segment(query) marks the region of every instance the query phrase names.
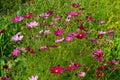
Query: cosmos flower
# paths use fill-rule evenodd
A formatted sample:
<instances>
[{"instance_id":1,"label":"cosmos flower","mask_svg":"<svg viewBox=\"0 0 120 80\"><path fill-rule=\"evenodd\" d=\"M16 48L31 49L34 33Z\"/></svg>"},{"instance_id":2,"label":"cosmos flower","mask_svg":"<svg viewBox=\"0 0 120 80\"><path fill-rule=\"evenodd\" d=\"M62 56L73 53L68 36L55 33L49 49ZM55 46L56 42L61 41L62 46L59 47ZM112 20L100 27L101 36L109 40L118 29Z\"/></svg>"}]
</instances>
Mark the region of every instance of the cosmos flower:
<instances>
[{"instance_id":1,"label":"cosmos flower","mask_svg":"<svg viewBox=\"0 0 120 80\"><path fill-rule=\"evenodd\" d=\"M56 43L62 42L66 39L64 38L59 39L55 40Z\"/></svg>"},{"instance_id":2,"label":"cosmos flower","mask_svg":"<svg viewBox=\"0 0 120 80\"><path fill-rule=\"evenodd\" d=\"M100 72L98 72L97 75L97 77L103 77L104 75L104 73Z\"/></svg>"},{"instance_id":3,"label":"cosmos flower","mask_svg":"<svg viewBox=\"0 0 120 80\"><path fill-rule=\"evenodd\" d=\"M16 22L24 20L23 19L23 17L21 16L17 16L11 20L13 21L11 22Z\"/></svg>"},{"instance_id":4,"label":"cosmos flower","mask_svg":"<svg viewBox=\"0 0 120 80\"><path fill-rule=\"evenodd\" d=\"M33 17L35 15L32 13L28 13L24 16L23 16L25 19Z\"/></svg>"},{"instance_id":5,"label":"cosmos flower","mask_svg":"<svg viewBox=\"0 0 120 80\"><path fill-rule=\"evenodd\" d=\"M54 31L55 36L61 36L63 34L63 30L61 29L56 29L58 30Z\"/></svg>"},{"instance_id":6,"label":"cosmos flower","mask_svg":"<svg viewBox=\"0 0 120 80\"><path fill-rule=\"evenodd\" d=\"M0 80L10 80L10 78L6 77L2 77L2 79Z\"/></svg>"},{"instance_id":7,"label":"cosmos flower","mask_svg":"<svg viewBox=\"0 0 120 80\"><path fill-rule=\"evenodd\" d=\"M102 35L107 33L105 32L101 31L100 30L98 34Z\"/></svg>"},{"instance_id":8,"label":"cosmos flower","mask_svg":"<svg viewBox=\"0 0 120 80\"><path fill-rule=\"evenodd\" d=\"M98 59L98 61L102 62L103 60L103 51L100 49L97 50L92 53L92 56Z\"/></svg>"},{"instance_id":9,"label":"cosmos flower","mask_svg":"<svg viewBox=\"0 0 120 80\"><path fill-rule=\"evenodd\" d=\"M29 46L25 48L27 49L26 50L31 53L34 54L36 53L35 50L30 48L30 46Z\"/></svg>"},{"instance_id":10,"label":"cosmos flower","mask_svg":"<svg viewBox=\"0 0 120 80\"><path fill-rule=\"evenodd\" d=\"M100 24L104 24L106 22L103 20L101 20L97 23Z\"/></svg>"},{"instance_id":11,"label":"cosmos flower","mask_svg":"<svg viewBox=\"0 0 120 80\"><path fill-rule=\"evenodd\" d=\"M50 34L51 33L50 30L44 30L44 34Z\"/></svg>"},{"instance_id":12,"label":"cosmos flower","mask_svg":"<svg viewBox=\"0 0 120 80\"><path fill-rule=\"evenodd\" d=\"M66 41L70 41L73 40L73 37L66 37L65 39Z\"/></svg>"},{"instance_id":13,"label":"cosmos flower","mask_svg":"<svg viewBox=\"0 0 120 80\"><path fill-rule=\"evenodd\" d=\"M22 40L24 36L20 34L22 33L20 32L19 32L14 36L12 36L12 41L21 41Z\"/></svg>"},{"instance_id":14,"label":"cosmos flower","mask_svg":"<svg viewBox=\"0 0 120 80\"><path fill-rule=\"evenodd\" d=\"M81 64L73 62L72 61L70 65L65 67L64 70L65 71L75 70L79 68L81 68Z\"/></svg>"},{"instance_id":15,"label":"cosmos flower","mask_svg":"<svg viewBox=\"0 0 120 80\"><path fill-rule=\"evenodd\" d=\"M43 50L47 50L48 48L48 46L41 46L39 50L42 51Z\"/></svg>"},{"instance_id":16,"label":"cosmos flower","mask_svg":"<svg viewBox=\"0 0 120 80\"><path fill-rule=\"evenodd\" d=\"M76 8L80 7L80 4L78 3L73 3L72 6L74 8Z\"/></svg>"},{"instance_id":17,"label":"cosmos flower","mask_svg":"<svg viewBox=\"0 0 120 80\"><path fill-rule=\"evenodd\" d=\"M13 50L12 55L14 56L18 56L18 55L20 52L21 51L17 48Z\"/></svg>"},{"instance_id":18,"label":"cosmos flower","mask_svg":"<svg viewBox=\"0 0 120 80\"><path fill-rule=\"evenodd\" d=\"M98 39L102 39L103 38L103 34L99 34L98 37Z\"/></svg>"},{"instance_id":19,"label":"cosmos flower","mask_svg":"<svg viewBox=\"0 0 120 80\"><path fill-rule=\"evenodd\" d=\"M86 37L86 33L82 32L78 33L76 37L79 39L82 39Z\"/></svg>"},{"instance_id":20,"label":"cosmos flower","mask_svg":"<svg viewBox=\"0 0 120 80\"><path fill-rule=\"evenodd\" d=\"M78 72L78 76L81 77L85 77L86 75L86 73L84 72Z\"/></svg>"},{"instance_id":21,"label":"cosmos flower","mask_svg":"<svg viewBox=\"0 0 120 80\"><path fill-rule=\"evenodd\" d=\"M86 16L86 20L90 22L93 22L93 17L91 16Z\"/></svg>"},{"instance_id":22,"label":"cosmos flower","mask_svg":"<svg viewBox=\"0 0 120 80\"><path fill-rule=\"evenodd\" d=\"M38 76L31 76L33 77L29 78L29 80L38 80Z\"/></svg>"},{"instance_id":23,"label":"cosmos flower","mask_svg":"<svg viewBox=\"0 0 120 80\"><path fill-rule=\"evenodd\" d=\"M61 20L61 16L55 16L54 19L56 21Z\"/></svg>"},{"instance_id":24,"label":"cosmos flower","mask_svg":"<svg viewBox=\"0 0 120 80\"><path fill-rule=\"evenodd\" d=\"M63 70L62 66L54 66L56 67L52 67L50 70L51 73L56 74L60 74L64 71Z\"/></svg>"},{"instance_id":25,"label":"cosmos flower","mask_svg":"<svg viewBox=\"0 0 120 80\"><path fill-rule=\"evenodd\" d=\"M39 25L38 24L35 20L34 22L27 23L28 29L30 29Z\"/></svg>"}]
</instances>

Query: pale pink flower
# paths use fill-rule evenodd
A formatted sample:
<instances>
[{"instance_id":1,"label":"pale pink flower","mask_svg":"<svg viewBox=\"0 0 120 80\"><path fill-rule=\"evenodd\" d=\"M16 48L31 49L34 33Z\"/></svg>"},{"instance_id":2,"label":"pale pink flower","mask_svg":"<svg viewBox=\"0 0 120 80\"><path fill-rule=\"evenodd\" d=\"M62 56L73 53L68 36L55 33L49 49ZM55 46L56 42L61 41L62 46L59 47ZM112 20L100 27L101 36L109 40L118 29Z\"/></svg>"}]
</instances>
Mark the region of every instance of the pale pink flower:
<instances>
[{"instance_id":1,"label":"pale pink flower","mask_svg":"<svg viewBox=\"0 0 120 80\"><path fill-rule=\"evenodd\" d=\"M68 22L70 21L70 18L66 18L65 21Z\"/></svg>"},{"instance_id":2,"label":"pale pink flower","mask_svg":"<svg viewBox=\"0 0 120 80\"><path fill-rule=\"evenodd\" d=\"M34 27L38 26L38 23L34 21L34 22L27 23L28 29L30 29Z\"/></svg>"},{"instance_id":3,"label":"pale pink flower","mask_svg":"<svg viewBox=\"0 0 120 80\"><path fill-rule=\"evenodd\" d=\"M104 24L106 22L103 20L101 20L97 23L100 24Z\"/></svg>"},{"instance_id":4,"label":"pale pink flower","mask_svg":"<svg viewBox=\"0 0 120 80\"><path fill-rule=\"evenodd\" d=\"M44 30L44 34L50 34L51 33L50 30Z\"/></svg>"},{"instance_id":5,"label":"pale pink flower","mask_svg":"<svg viewBox=\"0 0 120 80\"><path fill-rule=\"evenodd\" d=\"M78 72L78 76L81 77L85 77L86 75L86 73L84 72Z\"/></svg>"},{"instance_id":6,"label":"pale pink flower","mask_svg":"<svg viewBox=\"0 0 120 80\"><path fill-rule=\"evenodd\" d=\"M66 37L65 39L66 41L70 41L73 40L73 37Z\"/></svg>"},{"instance_id":7,"label":"pale pink flower","mask_svg":"<svg viewBox=\"0 0 120 80\"><path fill-rule=\"evenodd\" d=\"M33 77L29 78L29 80L38 80L38 76L31 76Z\"/></svg>"},{"instance_id":8,"label":"pale pink flower","mask_svg":"<svg viewBox=\"0 0 120 80\"><path fill-rule=\"evenodd\" d=\"M113 41L109 39L106 39L106 42L111 42L109 43L113 42Z\"/></svg>"},{"instance_id":9,"label":"pale pink flower","mask_svg":"<svg viewBox=\"0 0 120 80\"><path fill-rule=\"evenodd\" d=\"M62 38L54 41L57 43L60 42L63 42L65 38Z\"/></svg>"},{"instance_id":10,"label":"pale pink flower","mask_svg":"<svg viewBox=\"0 0 120 80\"><path fill-rule=\"evenodd\" d=\"M106 34L106 32L100 31L99 30L99 34Z\"/></svg>"},{"instance_id":11,"label":"pale pink flower","mask_svg":"<svg viewBox=\"0 0 120 80\"><path fill-rule=\"evenodd\" d=\"M21 41L22 40L24 36L20 34L22 33L20 32L19 32L14 36L12 37L12 41Z\"/></svg>"},{"instance_id":12,"label":"pale pink flower","mask_svg":"<svg viewBox=\"0 0 120 80\"><path fill-rule=\"evenodd\" d=\"M45 31L43 30L41 30L40 29L39 34L41 34Z\"/></svg>"}]
</instances>

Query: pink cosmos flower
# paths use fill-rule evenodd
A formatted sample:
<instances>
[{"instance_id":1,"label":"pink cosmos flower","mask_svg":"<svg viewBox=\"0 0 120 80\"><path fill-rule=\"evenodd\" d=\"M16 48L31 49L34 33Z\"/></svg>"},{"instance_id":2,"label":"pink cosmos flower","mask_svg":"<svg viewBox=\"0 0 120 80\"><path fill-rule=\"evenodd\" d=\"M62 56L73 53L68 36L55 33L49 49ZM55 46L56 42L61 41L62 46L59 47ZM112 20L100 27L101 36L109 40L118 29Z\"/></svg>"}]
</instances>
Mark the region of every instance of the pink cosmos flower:
<instances>
[{"instance_id":1,"label":"pink cosmos flower","mask_svg":"<svg viewBox=\"0 0 120 80\"><path fill-rule=\"evenodd\" d=\"M72 11L68 13L69 18L70 17L74 17L79 15L83 13L81 12L76 12Z\"/></svg>"},{"instance_id":2,"label":"pink cosmos flower","mask_svg":"<svg viewBox=\"0 0 120 80\"><path fill-rule=\"evenodd\" d=\"M93 17L91 16L86 16L86 20L90 22L93 22Z\"/></svg>"},{"instance_id":3,"label":"pink cosmos flower","mask_svg":"<svg viewBox=\"0 0 120 80\"><path fill-rule=\"evenodd\" d=\"M101 62L103 61L103 51L100 49L97 50L92 53L92 56L96 58Z\"/></svg>"},{"instance_id":4,"label":"pink cosmos flower","mask_svg":"<svg viewBox=\"0 0 120 80\"><path fill-rule=\"evenodd\" d=\"M100 31L99 30L99 34L103 34L101 35L106 34L106 32Z\"/></svg>"},{"instance_id":5,"label":"pink cosmos flower","mask_svg":"<svg viewBox=\"0 0 120 80\"><path fill-rule=\"evenodd\" d=\"M73 37L66 37L65 39L66 41L70 41L73 40Z\"/></svg>"},{"instance_id":6,"label":"pink cosmos flower","mask_svg":"<svg viewBox=\"0 0 120 80\"><path fill-rule=\"evenodd\" d=\"M66 39L64 38L62 38L54 41L57 43L62 42Z\"/></svg>"},{"instance_id":7,"label":"pink cosmos flower","mask_svg":"<svg viewBox=\"0 0 120 80\"><path fill-rule=\"evenodd\" d=\"M85 77L86 75L86 73L84 72L78 72L78 76L81 77Z\"/></svg>"},{"instance_id":8,"label":"pink cosmos flower","mask_svg":"<svg viewBox=\"0 0 120 80\"><path fill-rule=\"evenodd\" d=\"M77 8L80 7L80 4L76 3L73 3L72 6L73 8Z\"/></svg>"},{"instance_id":9,"label":"pink cosmos flower","mask_svg":"<svg viewBox=\"0 0 120 80\"><path fill-rule=\"evenodd\" d=\"M61 16L55 16L54 19L55 21L60 20L61 20Z\"/></svg>"},{"instance_id":10,"label":"pink cosmos flower","mask_svg":"<svg viewBox=\"0 0 120 80\"><path fill-rule=\"evenodd\" d=\"M38 26L38 23L34 21L34 22L27 23L28 29L30 29L34 27Z\"/></svg>"},{"instance_id":11,"label":"pink cosmos flower","mask_svg":"<svg viewBox=\"0 0 120 80\"><path fill-rule=\"evenodd\" d=\"M11 22L16 22L24 20L23 19L23 17L21 16L17 16L11 20L13 21Z\"/></svg>"},{"instance_id":12,"label":"pink cosmos flower","mask_svg":"<svg viewBox=\"0 0 120 80\"><path fill-rule=\"evenodd\" d=\"M23 16L25 19L33 17L35 15L32 13L28 13L24 16Z\"/></svg>"},{"instance_id":13,"label":"pink cosmos flower","mask_svg":"<svg viewBox=\"0 0 120 80\"><path fill-rule=\"evenodd\" d=\"M29 78L29 80L38 80L38 76L31 76L33 77Z\"/></svg>"},{"instance_id":14,"label":"pink cosmos flower","mask_svg":"<svg viewBox=\"0 0 120 80\"><path fill-rule=\"evenodd\" d=\"M94 38L90 38L90 41L94 43L94 44L98 44L100 42L98 41Z\"/></svg>"},{"instance_id":15,"label":"pink cosmos flower","mask_svg":"<svg viewBox=\"0 0 120 80\"><path fill-rule=\"evenodd\" d=\"M50 30L44 30L44 34L50 34L51 33Z\"/></svg>"},{"instance_id":16,"label":"pink cosmos flower","mask_svg":"<svg viewBox=\"0 0 120 80\"><path fill-rule=\"evenodd\" d=\"M69 32L71 33L67 34L67 37L76 37L78 34L74 32Z\"/></svg>"},{"instance_id":17,"label":"pink cosmos flower","mask_svg":"<svg viewBox=\"0 0 120 80\"><path fill-rule=\"evenodd\" d=\"M73 62L72 61L70 65L65 67L64 70L65 71L75 70L79 68L81 68L81 64Z\"/></svg>"},{"instance_id":18,"label":"pink cosmos flower","mask_svg":"<svg viewBox=\"0 0 120 80\"><path fill-rule=\"evenodd\" d=\"M63 30L61 29L56 29L58 30L54 31L54 34L57 36L61 36L63 34Z\"/></svg>"},{"instance_id":19,"label":"pink cosmos flower","mask_svg":"<svg viewBox=\"0 0 120 80\"><path fill-rule=\"evenodd\" d=\"M70 18L66 18L65 21L68 22L70 21Z\"/></svg>"},{"instance_id":20,"label":"pink cosmos flower","mask_svg":"<svg viewBox=\"0 0 120 80\"><path fill-rule=\"evenodd\" d=\"M39 50L42 51L43 50L47 50L48 48L48 46L41 46Z\"/></svg>"},{"instance_id":21,"label":"pink cosmos flower","mask_svg":"<svg viewBox=\"0 0 120 80\"><path fill-rule=\"evenodd\" d=\"M113 64L111 65L117 64L118 64L118 63L120 60L118 59L114 59L114 60L106 62L108 64Z\"/></svg>"},{"instance_id":22,"label":"pink cosmos flower","mask_svg":"<svg viewBox=\"0 0 120 80\"><path fill-rule=\"evenodd\" d=\"M108 39L106 39L106 42L110 42L108 43L114 42L112 40Z\"/></svg>"},{"instance_id":23,"label":"pink cosmos flower","mask_svg":"<svg viewBox=\"0 0 120 80\"><path fill-rule=\"evenodd\" d=\"M101 20L97 23L100 24L104 24L106 22L103 20Z\"/></svg>"},{"instance_id":24,"label":"pink cosmos flower","mask_svg":"<svg viewBox=\"0 0 120 80\"><path fill-rule=\"evenodd\" d=\"M0 80L10 80L10 78L6 77L2 77L2 79Z\"/></svg>"},{"instance_id":25,"label":"pink cosmos flower","mask_svg":"<svg viewBox=\"0 0 120 80\"><path fill-rule=\"evenodd\" d=\"M22 40L24 36L20 34L22 33L20 32L19 32L14 36L12 37L12 41L21 41Z\"/></svg>"},{"instance_id":26,"label":"pink cosmos flower","mask_svg":"<svg viewBox=\"0 0 120 80\"><path fill-rule=\"evenodd\" d=\"M44 30L40 30L39 33L40 34L44 33Z\"/></svg>"},{"instance_id":27,"label":"pink cosmos flower","mask_svg":"<svg viewBox=\"0 0 120 80\"><path fill-rule=\"evenodd\" d=\"M18 55L20 52L21 51L17 48L13 50L12 55L14 56L18 56Z\"/></svg>"},{"instance_id":28,"label":"pink cosmos flower","mask_svg":"<svg viewBox=\"0 0 120 80\"><path fill-rule=\"evenodd\" d=\"M60 74L64 71L63 70L62 66L54 66L56 67L52 67L50 70L51 73L56 74Z\"/></svg>"},{"instance_id":29,"label":"pink cosmos flower","mask_svg":"<svg viewBox=\"0 0 120 80\"><path fill-rule=\"evenodd\" d=\"M54 14L54 10L50 10L46 13L50 15Z\"/></svg>"}]
</instances>

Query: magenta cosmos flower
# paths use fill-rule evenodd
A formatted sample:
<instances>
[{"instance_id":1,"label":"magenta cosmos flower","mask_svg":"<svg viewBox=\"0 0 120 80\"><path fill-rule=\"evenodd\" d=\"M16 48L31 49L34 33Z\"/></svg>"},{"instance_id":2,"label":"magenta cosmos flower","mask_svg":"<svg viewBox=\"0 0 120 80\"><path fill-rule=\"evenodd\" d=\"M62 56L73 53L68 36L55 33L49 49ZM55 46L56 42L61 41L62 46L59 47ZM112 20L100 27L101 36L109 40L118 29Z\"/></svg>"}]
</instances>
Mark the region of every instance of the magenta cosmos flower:
<instances>
[{"instance_id":1,"label":"magenta cosmos flower","mask_svg":"<svg viewBox=\"0 0 120 80\"><path fill-rule=\"evenodd\" d=\"M103 60L103 51L100 49L97 50L92 53L92 56L98 59L98 61L102 62Z\"/></svg>"},{"instance_id":2,"label":"magenta cosmos flower","mask_svg":"<svg viewBox=\"0 0 120 80\"><path fill-rule=\"evenodd\" d=\"M64 70L66 71L75 70L79 68L81 68L81 64L73 62L72 61L70 65L65 67Z\"/></svg>"},{"instance_id":3,"label":"magenta cosmos flower","mask_svg":"<svg viewBox=\"0 0 120 80\"><path fill-rule=\"evenodd\" d=\"M2 77L2 79L0 80L10 80L10 78L6 77Z\"/></svg>"},{"instance_id":4,"label":"magenta cosmos flower","mask_svg":"<svg viewBox=\"0 0 120 80\"><path fill-rule=\"evenodd\" d=\"M80 4L78 3L73 3L72 6L74 8L76 8L80 7Z\"/></svg>"},{"instance_id":5,"label":"magenta cosmos flower","mask_svg":"<svg viewBox=\"0 0 120 80\"><path fill-rule=\"evenodd\" d=\"M17 16L11 20L13 21L11 22L16 22L24 20L23 19L23 17L21 16Z\"/></svg>"},{"instance_id":6,"label":"magenta cosmos flower","mask_svg":"<svg viewBox=\"0 0 120 80\"><path fill-rule=\"evenodd\" d=\"M33 17L35 15L32 13L28 13L24 16L23 16L25 19Z\"/></svg>"},{"instance_id":7,"label":"magenta cosmos flower","mask_svg":"<svg viewBox=\"0 0 120 80\"><path fill-rule=\"evenodd\" d=\"M55 36L61 36L63 34L63 30L61 29L56 29L58 30L54 31Z\"/></svg>"},{"instance_id":8,"label":"magenta cosmos flower","mask_svg":"<svg viewBox=\"0 0 120 80\"><path fill-rule=\"evenodd\" d=\"M51 73L56 74L60 74L64 71L63 70L62 66L55 66L57 67L52 67L50 70Z\"/></svg>"},{"instance_id":9,"label":"magenta cosmos flower","mask_svg":"<svg viewBox=\"0 0 120 80\"><path fill-rule=\"evenodd\" d=\"M86 75L86 73L84 72L78 72L78 76L81 77L85 77Z\"/></svg>"},{"instance_id":10,"label":"magenta cosmos flower","mask_svg":"<svg viewBox=\"0 0 120 80\"><path fill-rule=\"evenodd\" d=\"M13 50L12 55L14 56L18 56L18 55L20 52L21 51L17 48Z\"/></svg>"},{"instance_id":11,"label":"magenta cosmos flower","mask_svg":"<svg viewBox=\"0 0 120 80\"><path fill-rule=\"evenodd\" d=\"M31 76L33 77L29 78L29 80L38 80L38 76Z\"/></svg>"},{"instance_id":12,"label":"magenta cosmos flower","mask_svg":"<svg viewBox=\"0 0 120 80\"><path fill-rule=\"evenodd\" d=\"M78 33L76 37L79 39L87 38L86 37L86 33L82 32Z\"/></svg>"},{"instance_id":13,"label":"magenta cosmos flower","mask_svg":"<svg viewBox=\"0 0 120 80\"><path fill-rule=\"evenodd\" d=\"M22 40L24 36L20 34L22 33L20 32L19 32L14 36L12 37L12 41L21 41Z\"/></svg>"},{"instance_id":14,"label":"magenta cosmos flower","mask_svg":"<svg viewBox=\"0 0 120 80\"><path fill-rule=\"evenodd\" d=\"M39 25L38 24L35 20L34 22L27 23L28 29L30 29Z\"/></svg>"},{"instance_id":15,"label":"magenta cosmos flower","mask_svg":"<svg viewBox=\"0 0 120 80\"><path fill-rule=\"evenodd\" d=\"M93 17L91 16L86 16L86 20L90 22L93 22Z\"/></svg>"}]
</instances>

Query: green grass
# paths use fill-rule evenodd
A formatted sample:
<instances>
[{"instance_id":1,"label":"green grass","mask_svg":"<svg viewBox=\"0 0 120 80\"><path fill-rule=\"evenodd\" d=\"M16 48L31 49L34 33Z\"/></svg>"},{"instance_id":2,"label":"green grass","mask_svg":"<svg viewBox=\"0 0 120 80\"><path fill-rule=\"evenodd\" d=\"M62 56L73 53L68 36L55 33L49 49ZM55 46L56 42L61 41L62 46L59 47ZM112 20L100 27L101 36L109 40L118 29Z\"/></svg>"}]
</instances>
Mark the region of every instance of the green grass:
<instances>
[{"instance_id":1,"label":"green grass","mask_svg":"<svg viewBox=\"0 0 120 80\"><path fill-rule=\"evenodd\" d=\"M1 59L1 77L9 76L11 80L26 80L33 75L37 75L39 76L39 80L118 80L120 79L120 62L114 66L118 67L119 69L118 71L112 71L106 70L102 72L104 72L104 76L99 78L96 76L95 68L101 65L105 65L105 61L110 61L116 58L120 58L120 26L120 15L119 17L120 11L120 1L118 0L34 0L33 3L29 4L30 3L21 4L18 9L18 7L15 7L10 10L7 15L3 14L3 12L0 16L0 30L4 28L5 28L5 33L1 34L0 37L0 47ZM55 43L54 40L59 39L66 36L69 32L75 32L80 23L76 24L73 19L81 19L85 21L85 28L89 30L93 30L93 32L89 34L87 34L87 38L81 40L76 38L72 41L71 42L67 42ZM57 65L66 66L70 64L70 62L77 62L84 66L85 65L87 66L91 66L89 71L85 70L83 67L74 71L63 72L63 73L58 75L50 73L50 68ZM105 31L110 29L112 29L115 31L115 35L112 39L113 43L109 43L105 42L105 38L108 38L108 36L105 36L101 39L98 41L104 42L104 45L95 45L92 43L86 44L84 43L88 42L90 37L94 37L97 38L98 32L99 31ZM59 24L55 25L55 28L49 27L45 27L45 25L40 25L40 22L44 21L42 19L38 19L39 14L40 14L52 9L56 13L49 17L49 19L45 20L48 25L52 22L53 22L52 18L57 15L62 16L62 20L57 23ZM68 23L70 26L66 28L65 27L66 23L64 19L68 16L66 14L71 11L78 11L79 9L72 8L71 4L73 3L80 3L81 7L85 8L85 9L82 15L78 16L79 17L72 18L71 22ZM27 47L25 46L29 46L32 48L36 51L36 55L27 52L21 53L16 57L12 56L11 54L13 50L17 47ZM92 57L91 52L97 49L102 49L104 52L104 62L101 63L97 62L97 60ZM15 17L17 15L24 15L30 12L34 13L34 17L15 23L11 22L11 19ZM41 39L37 38L39 39L33 38L35 39L29 39L31 35L36 36L34 35L39 35L39 31L43 29L49 29L51 30L51 34L46 36L43 35ZM15 42L11 41L11 37L17 33L17 32L21 32L24 36L24 38L22 42ZM34 28L30 30L27 29L26 23L32 22L30 21L35 21L39 22L39 26ZM49 48L48 50L44 51L39 51L40 46L49 45L53 45L51 44L55 44L59 46L56 48ZM54 36L54 30L56 29L59 28L63 29L64 33L63 37L58 37ZM94 19L93 23L87 22L85 20L85 15L86 17L87 13L91 13ZM79 72L80 71L85 71L87 75L83 78L81 78L75 75L75 74ZM98 25L98 20L104 20L107 22L106 23L102 25ZM6 64L10 67L7 70L3 69L3 64ZM85 51L85 55L78 55L77 53L82 52L80 51ZM10 69L14 69L11 73ZM8 74L3 73L7 71Z\"/></svg>"}]
</instances>

